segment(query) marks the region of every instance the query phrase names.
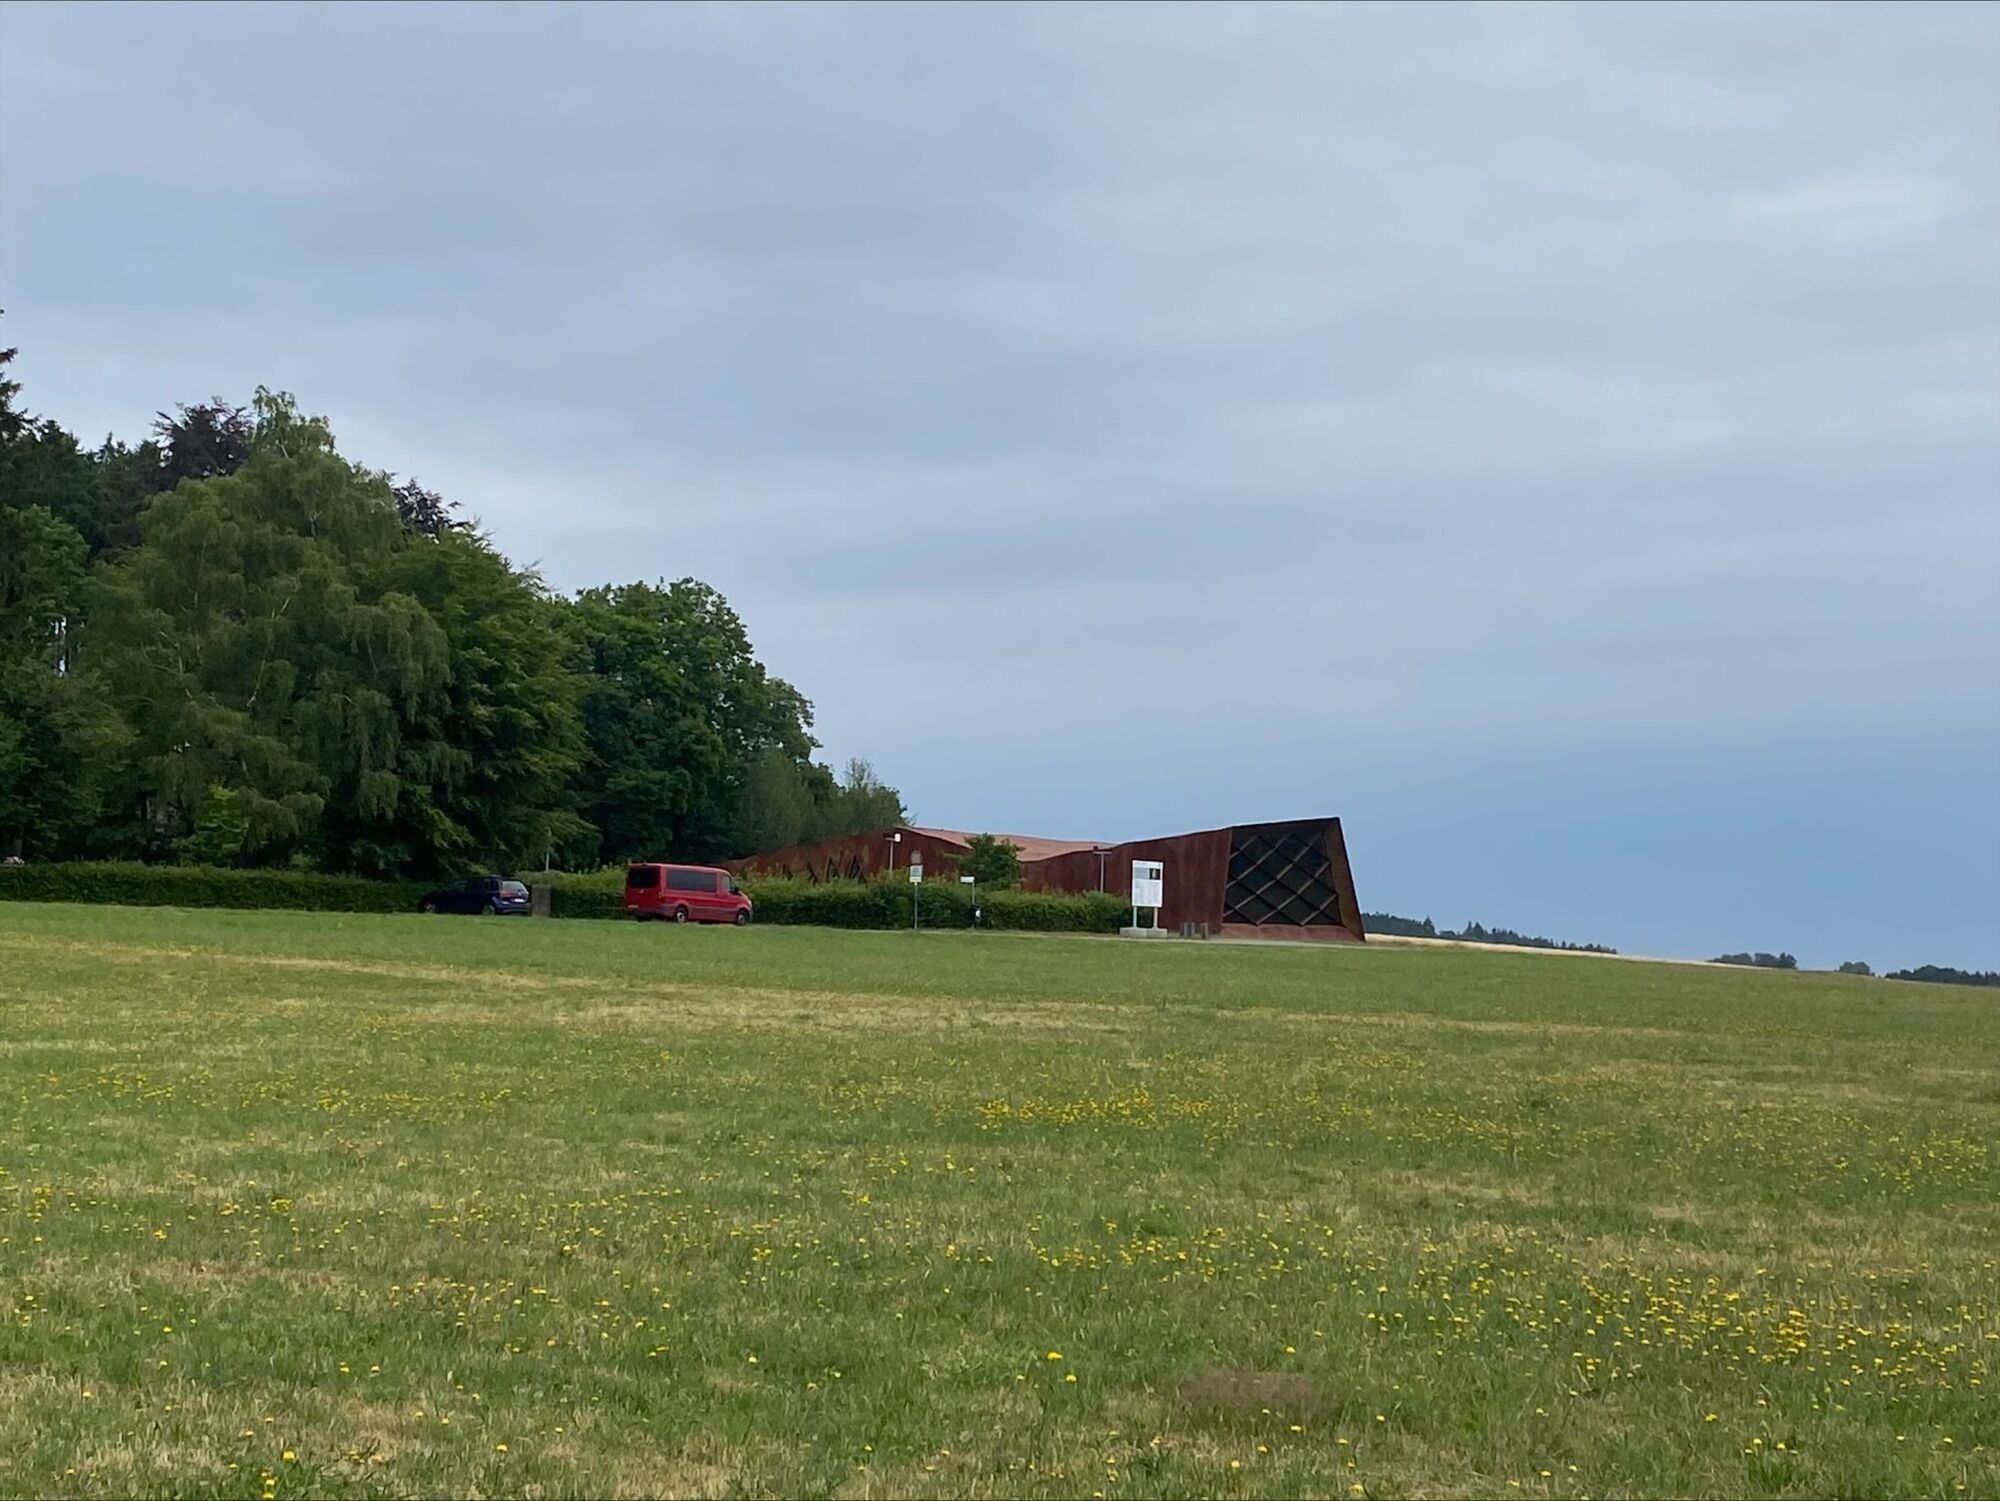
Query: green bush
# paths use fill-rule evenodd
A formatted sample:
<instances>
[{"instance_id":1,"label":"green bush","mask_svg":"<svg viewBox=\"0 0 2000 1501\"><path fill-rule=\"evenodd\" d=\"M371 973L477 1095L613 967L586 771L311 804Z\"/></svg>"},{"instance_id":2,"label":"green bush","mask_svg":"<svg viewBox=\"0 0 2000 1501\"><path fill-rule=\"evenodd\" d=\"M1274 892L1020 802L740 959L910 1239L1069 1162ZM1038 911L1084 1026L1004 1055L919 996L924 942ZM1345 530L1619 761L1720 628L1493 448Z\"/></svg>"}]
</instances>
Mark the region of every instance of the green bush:
<instances>
[{"instance_id":1,"label":"green bush","mask_svg":"<svg viewBox=\"0 0 2000 1501\"><path fill-rule=\"evenodd\" d=\"M1070 893L1000 890L981 894L984 927L1024 931L1114 933L1131 922L1131 909L1125 898L1109 893Z\"/></svg>"},{"instance_id":2,"label":"green bush","mask_svg":"<svg viewBox=\"0 0 2000 1501\"><path fill-rule=\"evenodd\" d=\"M801 878L750 879L740 884L753 903L756 922L783 925L808 925L863 929L884 929L909 926L911 921L908 882L897 884L886 880L813 883ZM944 909L926 901L924 911L928 917L935 909L937 922L944 921Z\"/></svg>"},{"instance_id":3,"label":"green bush","mask_svg":"<svg viewBox=\"0 0 2000 1501\"><path fill-rule=\"evenodd\" d=\"M0 900L367 913L414 912L430 885L288 871L108 863L66 863L0 867ZM903 878L815 883L794 877L744 881L759 923L893 930L911 926L911 892L920 892L922 925L935 928L967 928L972 898L967 888L952 881L913 887ZM979 892L985 928L1019 931L1114 932L1129 918L1123 899L1102 893L1072 894L999 889ZM583 873L527 873L522 879L551 888L551 916L569 919L618 919L624 917L624 870L613 869Z\"/></svg>"},{"instance_id":4,"label":"green bush","mask_svg":"<svg viewBox=\"0 0 2000 1501\"><path fill-rule=\"evenodd\" d=\"M578 919L619 919L624 917L624 869L617 868L584 873L544 872L525 877L532 886L548 886L551 892L550 913L552 917Z\"/></svg>"},{"instance_id":5,"label":"green bush","mask_svg":"<svg viewBox=\"0 0 2000 1501\"><path fill-rule=\"evenodd\" d=\"M159 866L108 862L0 866L0 900L267 910L272 909L361 913L414 912L429 886L421 883L394 882L273 869L230 869L202 866Z\"/></svg>"},{"instance_id":6,"label":"green bush","mask_svg":"<svg viewBox=\"0 0 2000 1501\"><path fill-rule=\"evenodd\" d=\"M929 883L914 888L905 879L813 883L797 877L748 880L742 886L754 903L757 922L781 925L812 925L862 929L892 929L912 926L912 891L920 892L920 923L933 928L968 927L973 898L967 887L954 883ZM1099 893L1078 894L997 890L978 894L985 928L1025 931L1114 932L1129 919L1129 908L1120 897Z\"/></svg>"}]
</instances>

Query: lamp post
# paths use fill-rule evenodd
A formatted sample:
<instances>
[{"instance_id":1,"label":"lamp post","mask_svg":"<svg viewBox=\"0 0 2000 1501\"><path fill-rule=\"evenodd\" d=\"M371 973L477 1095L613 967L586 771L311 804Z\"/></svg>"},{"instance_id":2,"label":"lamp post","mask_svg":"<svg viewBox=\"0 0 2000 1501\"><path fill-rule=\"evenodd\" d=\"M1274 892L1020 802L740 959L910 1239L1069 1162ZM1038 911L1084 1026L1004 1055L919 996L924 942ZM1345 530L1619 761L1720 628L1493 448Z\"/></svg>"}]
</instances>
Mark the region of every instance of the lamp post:
<instances>
[{"instance_id":1,"label":"lamp post","mask_svg":"<svg viewBox=\"0 0 2000 1501\"><path fill-rule=\"evenodd\" d=\"M971 898L971 915L970 926L974 928L978 927L978 910L976 892L976 877L972 875L960 875L960 883L970 888L969 894Z\"/></svg>"},{"instance_id":2,"label":"lamp post","mask_svg":"<svg viewBox=\"0 0 2000 1501\"><path fill-rule=\"evenodd\" d=\"M895 846L901 842L902 836L901 831L892 831L885 836L890 846L889 855L889 869L892 874L896 868L895 864L896 852Z\"/></svg>"}]
</instances>

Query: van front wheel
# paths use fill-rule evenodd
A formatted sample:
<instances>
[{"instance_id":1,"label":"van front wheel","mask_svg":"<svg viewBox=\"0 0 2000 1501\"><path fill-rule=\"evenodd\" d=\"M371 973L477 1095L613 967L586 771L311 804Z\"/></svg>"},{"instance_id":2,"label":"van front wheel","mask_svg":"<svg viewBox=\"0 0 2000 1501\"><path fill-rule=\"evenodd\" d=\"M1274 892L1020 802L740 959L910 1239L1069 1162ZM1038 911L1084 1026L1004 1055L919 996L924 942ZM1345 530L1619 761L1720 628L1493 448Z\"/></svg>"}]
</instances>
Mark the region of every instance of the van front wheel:
<instances>
[{"instance_id":1,"label":"van front wheel","mask_svg":"<svg viewBox=\"0 0 2000 1501\"><path fill-rule=\"evenodd\" d=\"M748 924L750 920L750 915L748 911L739 910L735 915L733 921L736 926L744 926Z\"/></svg>"}]
</instances>

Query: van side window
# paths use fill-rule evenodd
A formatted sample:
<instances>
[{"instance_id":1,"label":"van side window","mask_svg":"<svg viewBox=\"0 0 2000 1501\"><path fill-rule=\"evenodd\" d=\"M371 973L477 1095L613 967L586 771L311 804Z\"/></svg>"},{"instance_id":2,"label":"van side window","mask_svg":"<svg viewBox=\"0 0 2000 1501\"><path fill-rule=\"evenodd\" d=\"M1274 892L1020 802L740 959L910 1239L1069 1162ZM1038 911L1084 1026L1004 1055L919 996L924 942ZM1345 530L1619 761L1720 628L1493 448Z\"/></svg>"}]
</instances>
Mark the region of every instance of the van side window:
<instances>
[{"instance_id":1,"label":"van side window","mask_svg":"<svg viewBox=\"0 0 2000 1501\"><path fill-rule=\"evenodd\" d=\"M667 884L670 890L692 892L715 892L715 874L710 871L669 869Z\"/></svg>"}]
</instances>

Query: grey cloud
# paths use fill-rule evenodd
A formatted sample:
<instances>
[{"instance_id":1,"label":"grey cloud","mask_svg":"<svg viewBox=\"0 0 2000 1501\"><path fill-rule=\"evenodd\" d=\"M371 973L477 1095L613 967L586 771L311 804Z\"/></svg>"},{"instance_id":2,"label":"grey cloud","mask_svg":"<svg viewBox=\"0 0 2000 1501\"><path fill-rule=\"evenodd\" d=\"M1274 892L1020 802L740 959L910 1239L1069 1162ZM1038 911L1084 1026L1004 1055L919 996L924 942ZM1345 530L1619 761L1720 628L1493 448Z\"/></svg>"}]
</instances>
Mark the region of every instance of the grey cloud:
<instances>
[{"instance_id":1,"label":"grey cloud","mask_svg":"<svg viewBox=\"0 0 2000 1501\"><path fill-rule=\"evenodd\" d=\"M937 760L949 726L974 719L1099 745L1132 716L1194 726L1234 714L1371 747L1373 776L1491 737L1543 734L1579 758L1608 737L1790 736L1804 756L1864 689L1874 714L1937 724L1959 767L2000 748L1994 701L1967 686L2000 680L2000 16L1990 7L52 7L0 12L0 128L15 142L0 193L8 329L36 402L87 432L136 429L159 404L271 382L329 413L356 455L443 487L559 585L693 571L724 587L773 661L815 696L836 750L867 749L916 793L961 785ZM1164 671L1108 673L1147 611ZM1132 819L1179 822L1166 784L1127 792ZM882 714L886 682L922 688L924 715ZM1043 769L1006 794L1028 825ZM1264 748L1271 767L1309 764L1293 743Z\"/></svg>"}]
</instances>

